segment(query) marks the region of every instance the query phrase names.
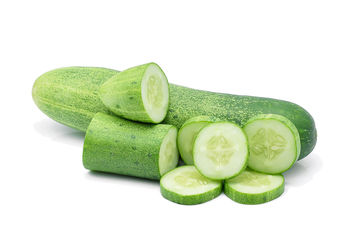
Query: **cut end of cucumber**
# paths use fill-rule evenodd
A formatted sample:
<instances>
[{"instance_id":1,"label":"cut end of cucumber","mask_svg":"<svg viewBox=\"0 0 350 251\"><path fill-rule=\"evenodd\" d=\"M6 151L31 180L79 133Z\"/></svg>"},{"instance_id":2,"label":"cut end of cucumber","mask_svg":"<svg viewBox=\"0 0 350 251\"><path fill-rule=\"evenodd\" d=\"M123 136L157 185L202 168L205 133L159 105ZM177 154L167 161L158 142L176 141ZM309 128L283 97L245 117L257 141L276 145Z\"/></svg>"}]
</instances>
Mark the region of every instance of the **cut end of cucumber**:
<instances>
[{"instance_id":1,"label":"cut end of cucumber","mask_svg":"<svg viewBox=\"0 0 350 251\"><path fill-rule=\"evenodd\" d=\"M175 168L178 162L179 157L176 143L177 133L177 129L174 127L172 127L164 138L160 148L159 157L159 171L161 176L168 172L169 171Z\"/></svg>"},{"instance_id":2,"label":"cut end of cucumber","mask_svg":"<svg viewBox=\"0 0 350 251\"><path fill-rule=\"evenodd\" d=\"M151 63L146 69L141 82L142 98L143 104L146 111L149 116L154 123L158 123L162 121L165 117L168 109L169 99L169 87L168 81L164 73L161 69L157 64Z\"/></svg>"},{"instance_id":3,"label":"cut end of cucumber","mask_svg":"<svg viewBox=\"0 0 350 251\"><path fill-rule=\"evenodd\" d=\"M252 119L245 125L244 130L248 137L250 148L250 155L248 163L248 166L253 169L260 172L274 174L283 172L289 169L295 162L298 158L300 153L300 141L298 132L294 125L287 119L279 115L268 114L266 115L261 115Z\"/></svg>"},{"instance_id":4,"label":"cut end of cucumber","mask_svg":"<svg viewBox=\"0 0 350 251\"><path fill-rule=\"evenodd\" d=\"M284 177L281 175L272 175L260 173L254 171L249 169L247 169L238 176L229 180L225 181L224 191L227 196L233 200L240 203L247 204L258 204L267 202L272 200L278 197L283 193L284 189Z\"/></svg>"},{"instance_id":5,"label":"cut end of cucumber","mask_svg":"<svg viewBox=\"0 0 350 251\"><path fill-rule=\"evenodd\" d=\"M205 202L210 200L216 197L221 193L222 185L221 181L214 181L207 178L203 176L198 172L194 166L183 166L175 169L168 173L162 177L160 182L161 186L161 192L163 196L167 199L180 204L197 204Z\"/></svg>"},{"instance_id":6,"label":"cut end of cucumber","mask_svg":"<svg viewBox=\"0 0 350 251\"><path fill-rule=\"evenodd\" d=\"M216 122L218 123L213 123L203 128L197 136L194 144L193 155L195 165L201 174L211 179L220 180L231 178L239 174L246 166L249 152L247 139L245 134L239 126L229 122Z\"/></svg>"}]
</instances>

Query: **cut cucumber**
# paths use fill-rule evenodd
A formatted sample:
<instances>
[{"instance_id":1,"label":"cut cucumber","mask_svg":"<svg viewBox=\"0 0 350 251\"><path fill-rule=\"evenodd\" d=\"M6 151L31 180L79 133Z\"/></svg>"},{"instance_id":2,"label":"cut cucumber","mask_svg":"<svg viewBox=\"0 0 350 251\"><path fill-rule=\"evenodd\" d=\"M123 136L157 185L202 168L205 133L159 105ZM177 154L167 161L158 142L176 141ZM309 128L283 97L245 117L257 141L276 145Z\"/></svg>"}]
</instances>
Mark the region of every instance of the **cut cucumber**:
<instances>
[{"instance_id":1,"label":"cut cucumber","mask_svg":"<svg viewBox=\"0 0 350 251\"><path fill-rule=\"evenodd\" d=\"M179 131L177 140L179 152L183 161L188 165L193 165L193 146L195 138L201 129L207 125L215 121L217 119L207 116L198 116L189 119L182 125Z\"/></svg>"},{"instance_id":2,"label":"cut cucumber","mask_svg":"<svg viewBox=\"0 0 350 251\"><path fill-rule=\"evenodd\" d=\"M242 129L236 124L229 122L216 122L208 125L199 132L194 142L193 153L194 164L201 174L208 178L216 180L222 180L234 177L245 169L247 162L249 153L247 137Z\"/></svg>"},{"instance_id":3,"label":"cut cucumber","mask_svg":"<svg viewBox=\"0 0 350 251\"><path fill-rule=\"evenodd\" d=\"M154 63L147 64L134 67L121 72L104 83L100 89L100 98L107 108L117 115L129 119L137 121L155 123L160 123L165 117L168 110L169 98L169 92L168 81L164 73L158 65Z\"/></svg>"},{"instance_id":4,"label":"cut cucumber","mask_svg":"<svg viewBox=\"0 0 350 251\"><path fill-rule=\"evenodd\" d=\"M286 118L280 115L270 114L263 114L250 119L244 127L244 131L247 133L250 149L250 156L248 162L248 166L252 169L264 173L274 174L281 173L287 170L298 160L300 152L300 140L298 131L294 124Z\"/></svg>"},{"instance_id":5,"label":"cut cucumber","mask_svg":"<svg viewBox=\"0 0 350 251\"><path fill-rule=\"evenodd\" d=\"M83 156L83 161L84 167L90 170L97 171L107 172L144 178L159 180L161 176L170 170L176 167L178 160L178 153L176 143L177 130L174 126L162 124L154 125L134 122L114 116L101 113L97 113L92 120L87 130L84 143Z\"/></svg>"},{"instance_id":6,"label":"cut cucumber","mask_svg":"<svg viewBox=\"0 0 350 251\"><path fill-rule=\"evenodd\" d=\"M246 204L259 204L267 202L272 200L280 196L284 191L284 177L281 175L272 175L259 173L249 169L247 169L238 176L229 180L226 180L224 186L224 193L230 198L235 201L239 203Z\"/></svg>"},{"instance_id":7,"label":"cut cucumber","mask_svg":"<svg viewBox=\"0 0 350 251\"><path fill-rule=\"evenodd\" d=\"M214 181L206 178L199 173L194 166L182 166L175 169L167 173L161 178L160 182L161 190L161 194L167 199L176 203L188 205L198 204L206 202L213 199L219 195L222 190L222 183L219 181Z\"/></svg>"}]
</instances>

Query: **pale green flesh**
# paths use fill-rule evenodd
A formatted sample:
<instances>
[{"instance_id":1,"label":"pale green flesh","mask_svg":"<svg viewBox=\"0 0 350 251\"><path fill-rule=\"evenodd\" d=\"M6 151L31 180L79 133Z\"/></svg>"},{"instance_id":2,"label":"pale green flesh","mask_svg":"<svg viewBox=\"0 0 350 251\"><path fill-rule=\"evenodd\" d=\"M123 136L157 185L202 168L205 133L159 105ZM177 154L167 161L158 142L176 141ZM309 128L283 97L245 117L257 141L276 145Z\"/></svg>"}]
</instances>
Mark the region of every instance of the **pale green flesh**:
<instances>
[{"instance_id":1,"label":"pale green flesh","mask_svg":"<svg viewBox=\"0 0 350 251\"><path fill-rule=\"evenodd\" d=\"M142 98L145 109L149 116L153 120L157 123L164 119L167 112L169 100L169 95L168 82L166 76L158 66L154 64L150 64L146 70L143 77L141 85L142 87Z\"/></svg>"},{"instance_id":2,"label":"pale green flesh","mask_svg":"<svg viewBox=\"0 0 350 251\"><path fill-rule=\"evenodd\" d=\"M169 130L169 131L167 135L165 136L160 148L159 157L159 168L160 174L161 176L176 167L176 166L178 162L178 152L176 142L177 133L177 129L174 127Z\"/></svg>"},{"instance_id":3,"label":"pale green flesh","mask_svg":"<svg viewBox=\"0 0 350 251\"><path fill-rule=\"evenodd\" d=\"M248 156L248 148L247 139L243 131L235 124L227 122L220 122L218 123L213 123L205 127L201 130L196 138L193 151L194 163L199 172L210 179L220 180L230 178L236 176L245 168Z\"/></svg>"},{"instance_id":4,"label":"pale green flesh","mask_svg":"<svg viewBox=\"0 0 350 251\"><path fill-rule=\"evenodd\" d=\"M248 138L250 149L250 156L248 162L249 167L257 171L265 173L280 173L290 168L294 164L298 157L298 150L295 136L290 128L280 121L273 119L259 119L247 124L244 128Z\"/></svg>"},{"instance_id":5,"label":"pale green flesh","mask_svg":"<svg viewBox=\"0 0 350 251\"><path fill-rule=\"evenodd\" d=\"M211 122L193 122L195 123L191 123L186 126L181 128L179 132L178 141L178 146L181 157L185 163L189 165L193 165L193 155L192 157L193 149L193 145L196 137L200 130L204 127L210 123Z\"/></svg>"},{"instance_id":6,"label":"pale green flesh","mask_svg":"<svg viewBox=\"0 0 350 251\"><path fill-rule=\"evenodd\" d=\"M211 180L203 176L198 172L194 166L182 166L184 167L179 167L173 170L162 177L161 181L161 185L167 190L175 193L181 195L185 196L201 194L212 191L212 190L217 188L221 186L221 182Z\"/></svg>"}]
</instances>

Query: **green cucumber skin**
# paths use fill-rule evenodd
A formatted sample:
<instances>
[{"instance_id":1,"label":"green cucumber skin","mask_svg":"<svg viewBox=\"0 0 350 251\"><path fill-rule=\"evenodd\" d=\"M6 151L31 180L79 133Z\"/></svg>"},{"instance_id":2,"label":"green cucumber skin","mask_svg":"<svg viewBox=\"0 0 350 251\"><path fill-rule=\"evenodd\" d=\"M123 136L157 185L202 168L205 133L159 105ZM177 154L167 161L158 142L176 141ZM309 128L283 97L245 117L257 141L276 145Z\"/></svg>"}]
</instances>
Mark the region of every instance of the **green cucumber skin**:
<instances>
[{"instance_id":1,"label":"green cucumber skin","mask_svg":"<svg viewBox=\"0 0 350 251\"><path fill-rule=\"evenodd\" d=\"M99 171L150 179L155 180L159 180L161 176L159 170L159 151L163 140L166 135L173 126L162 124L155 125L138 123L126 120L122 118L101 113L97 113L91 122L86 132L83 153L83 163L85 168L94 171Z\"/></svg>"},{"instance_id":2,"label":"green cucumber skin","mask_svg":"<svg viewBox=\"0 0 350 251\"><path fill-rule=\"evenodd\" d=\"M252 205L265 203L273 200L279 197L279 196L283 194L285 185L285 181L283 176L281 175L283 178L283 183L278 187L270 191L262 193L256 194L249 194L240 192L233 189L232 189L226 181L224 183L224 194L231 199L236 202L243 204L247 204Z\"/></svg>"},{"instance_id":3,"label":"green cucumber skin","mask_svg":"<svg viewBox=\"0 0 350 251\"><path fill-rule=\"evenodd\" d=\"M303 108L293 103L276 99L226 94L197 90L172 84L169 84L170 92L169 111L163 123L175 125L178 129L189 118L202 115L212 116L222 120L225 120L237 123L242 126L252 117L261 114L266 114L270 113L277 114L287 117L297 127L301 141L301 151L299 159L306 157L314 149L317 139L317 134L314 121L310 114ZM38 78L33 87L33 99L40 109L51 118L59 122L80 130L85 131L95 112L105 112L109 113L107 109L99 99L98 91L100 86L108 79L118 73L118 71L108 69L88 67L70 67L53 70L47 73Z\"/></svg>"}]
</instances>

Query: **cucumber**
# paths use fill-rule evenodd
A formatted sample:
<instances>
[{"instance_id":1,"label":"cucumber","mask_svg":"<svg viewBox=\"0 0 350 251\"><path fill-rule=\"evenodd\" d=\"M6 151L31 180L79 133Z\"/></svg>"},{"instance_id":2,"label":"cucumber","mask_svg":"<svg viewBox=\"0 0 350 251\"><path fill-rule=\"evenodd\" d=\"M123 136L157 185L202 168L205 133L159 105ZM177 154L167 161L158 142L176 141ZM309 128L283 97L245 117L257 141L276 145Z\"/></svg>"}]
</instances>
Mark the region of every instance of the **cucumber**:
<instances>
[{"instance_id":1,"label":"cucumber","mask_svg":"<svg viewBox=\"0 0 350 251\"><path fill-rule=\"evenodd\" d=\"M314 121L310 114L300 106L289 102L275 99L236 95L216 93L198 90L170 84L169 110L163 123L174 125L178 128L188 119L197 116L204 115L216 117L219 119L234 122L242 126L252 117L261 114L266 114L270 113L283 115L290 120L297 128L299 132L301 141L301 151L299 159L301 159L308 155L313 149L316 143L317 136ZM99 68L85 67L71 67L58 69L45 73L36 80L32 92L33 98L38 107L46 114L53 119L68 126L84 131L86 131L88 125L96 112L105 112L109 113L108 109L104 106L99 97L99 89L101 85L111 77L119 73L117 71Z\"/></svg>"},{"instance_id":2,"label":"cucumber","mask_svg":"<svg viewBox=\"0 0 350 251\"><path fill-rule=\"evenodd\" d=\"M191 205L203 203L213 199L221 194L222 188L222 183L219 181L215 181L208 179L204 177L198 172L194 166L182 166L175 169L167 173L162 177L160 181L161 193L163 197L169 200L179 204Z\"/></svg>"},{"instance_id":3,"label":"cucumber","mask_svg":"<svg viewBox=\"0 0 350 251\"><path fill-rule=\"evenodd\" d=\"M142 122L159 123L164 119L168 110L169 100L169 86L167 78L159 66L154 63L149 63L125 70L107 80L100 89L100 97L105 106L115 114L124 118Z\"/></svg>"},{"instance_id":4,"label":"cucumber","mask_svg":"<svg viewBox=\"0 0 350 251\"><path fill-rule=\"evenodd\" d=\"M183 161L188 165L193 165L193 158L192 154L193 150L193 146L195 138L200 130L204 127L210 123L214 122L216 119L211 117L205 116L199 116L191 118L184 123L179 130L177 140L178 147L180 155Z\"/></svg>"},{"instance_id":5,"label":"cucumber","mask_svg":"<svg viewBox=\"0 0 350 251\"><path fill-rule=\"evenodd\" d=\"M232 179L225 181L224 186L224 193L230 198L234 201L244 204L259 204L267 202L272 200L280 196L284 191L284 177L281 175L271 175L259 173L254 171L247 168L243 173L236 177Z\"/></svg>"},{"instance_id":6,"label":"cucumber","mask_svg":"<svg viewBox=\"0 0 350 251\"><path fill-rule=\"evenodd\" d=\"M300 153L300 140L298 131L291 121L281 115L269 114L262 114L250 119L243 128L247 135L250 148L250 156L248 162L248 166L252 169L263 173L274 174L282 173L290 168L298 160Z\"/></svg>"},{"instance_id":7,"label":"cucumber","mask_svg":"<svg viewBox=\"0 0 350 251\"><path fill-rule=\"evenodd\" d=\"M208 125L199 132L195 140L193 148L193 155L194 165L202 175L210 179L217 180L222 180L231 178L236 176L244 170L247 164L249 154L248 141L244 131L236 124L229 122L216 122Z\"/></svg>"},{"instance_id":8,"label":"cucumber","mask_svg":"<svg viewBox=\"0 0 350 251\"><path fill-rule=\"evenodd\" d=\"M102 113L97 113L92 120L86 132L83 151L83 161L84 167L90 170L106 172L150 179L159 180L161 176L170 170L176 167L178 160L178 153L176 145L177 128L171 125L159 124L155 125L138 123Z\"/></svg>"}]
</instances>

